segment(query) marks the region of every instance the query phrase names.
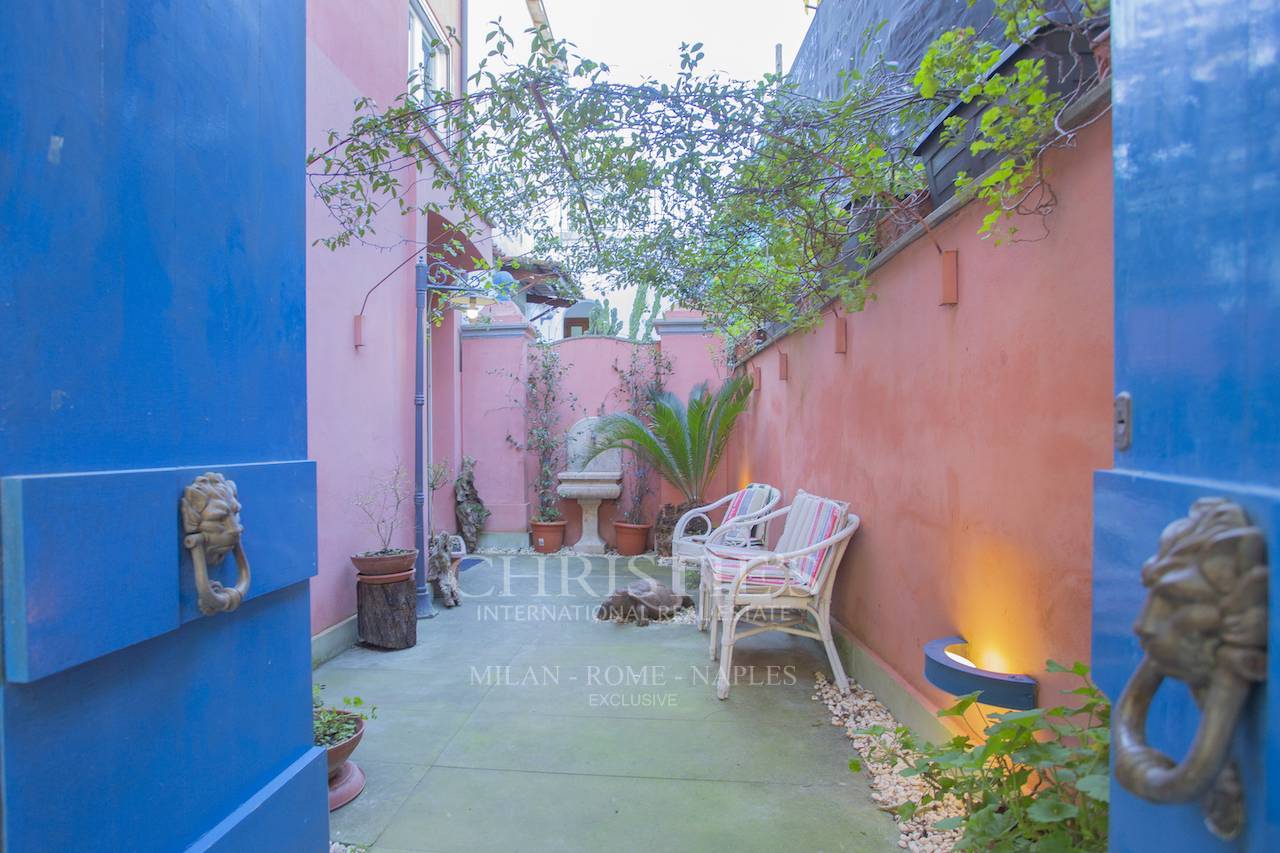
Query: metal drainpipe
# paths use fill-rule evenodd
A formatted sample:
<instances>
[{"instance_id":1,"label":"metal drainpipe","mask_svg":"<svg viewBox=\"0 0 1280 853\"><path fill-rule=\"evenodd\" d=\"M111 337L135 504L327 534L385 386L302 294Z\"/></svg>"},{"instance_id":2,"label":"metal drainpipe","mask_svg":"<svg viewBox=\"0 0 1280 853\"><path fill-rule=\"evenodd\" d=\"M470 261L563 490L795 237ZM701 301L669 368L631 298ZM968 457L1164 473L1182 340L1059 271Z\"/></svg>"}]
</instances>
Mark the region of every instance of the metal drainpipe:
<instances>
[{"instance_id":1,"label":"metal drainpipe","mask_svg":"<svg viewBox=\"0 0 1280 853\"><path fill-rule=\"evenodd\" d=\"M469 50L468 46L470 25L469 18L469 0L461 0L461 7L460 11L461 19L461 37L460 60L462 68L461 72L460 93L463 97L467 94L469 70Z\"/></svg>"},{"instance_id":2,"label":"metal drainpipe","mask_svg":"<svg viewBox=\"0 0 1280 853\"><path fill-rule=\"evenodd\" d=\"M429 390L430 348L425 336L425 317L428 287L428 267L423 256L419 256L415 269L416 315L415 402L415 464L414 468L415 544L418 554L415 566L416 598L417 618L433 618L436 614L432 601L432 594L426 580L425 517L424 455L423 428L424 408ZM424 367L428 375L426 388L424 388Z\"/></svg>"}]
</instances>

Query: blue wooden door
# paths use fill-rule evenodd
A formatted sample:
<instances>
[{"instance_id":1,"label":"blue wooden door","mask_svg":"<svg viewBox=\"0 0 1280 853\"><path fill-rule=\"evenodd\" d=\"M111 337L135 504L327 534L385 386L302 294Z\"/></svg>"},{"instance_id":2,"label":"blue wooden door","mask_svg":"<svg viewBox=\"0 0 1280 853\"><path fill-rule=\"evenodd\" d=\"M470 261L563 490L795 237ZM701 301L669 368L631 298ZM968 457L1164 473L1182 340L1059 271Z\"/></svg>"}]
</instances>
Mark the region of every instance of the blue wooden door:
<instances>
[{"instance_id":1,"label":"blue wooden door","mask_svg":"<svg viewBox=\"0 0 1280 853\"><path fill-rule=\"evenodd\" d=\"M175 2L168 0L44 1L6 4L0 42L0 517L3 540L3 683L0 687L0 847L7 851L324 850L327 833L324 756L311 739L308 579L315 569L314 468L306 459L303 170L305 9L302 0ZM188 483L211 470L236 483L250 584L237 609L202 613L179 503ZM234 554L209 570L228 601L239 574Z\"/></svg>"},{"instance_id":2,"label":"blue wooden door","mask_svg":"<svg viewBox=\"0 0 1280 853\"><path fill-rule=\"evenodd\" d=\"M1274 567L1280 548L1280 131L1280 11L1275 3L1203 2L1199 0L1118 0L1114 5L1114 77L1116 390L1131 396L1131 439L1121 427L1114 469L1096 475L1093 658L1098 682L1114 701L1127 693L1146 721L1147 752L1114 750L1111 845L1114 851L1276 850L1280 845L1280 689L1276 593L1256 581L1264 544ZM1225 751L1207 790L1189 772L1191 758L1205 758L1217 727L1226 732ZM1154 674L1170 658L1183 660L1183 678ZM1157 797L1135 795L1142 781L1159 782ZM1134 698L1159 682L1149 707ZM1244 702L1237 715L1228 708L1237 694ZM1162 765L1157 751L1180 765ZM1270 659L1258 648L1269 641Z\"/></svg>"}]
</instances>

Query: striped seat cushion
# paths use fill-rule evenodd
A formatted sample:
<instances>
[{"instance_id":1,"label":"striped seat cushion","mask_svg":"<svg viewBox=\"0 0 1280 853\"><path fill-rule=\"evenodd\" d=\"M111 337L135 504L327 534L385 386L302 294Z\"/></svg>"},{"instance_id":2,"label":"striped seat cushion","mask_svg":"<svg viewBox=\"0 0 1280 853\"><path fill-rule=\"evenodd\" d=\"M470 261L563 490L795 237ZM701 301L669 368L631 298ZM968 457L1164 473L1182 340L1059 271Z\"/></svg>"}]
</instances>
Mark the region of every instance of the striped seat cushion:
<instances>
[{"instance_id":1,"label":"striped seat cushion","mask_svg":"<svg viewBox=\"0 0 1280 853\"><path fill-rule=\"evenodd\" d=\"M797 551L830 537L839 530L847 515L848 503L819 497L800 490L794 500L775 550L781 552ZM829 549L825 548L795 559L791 568L797 581L811 590Z\"/></svg>"},{"instance_id":2,"label":"striped seat cushion","mask_svg":"<svg viewBox=\"0 0 1280 853\"><path fill-rule=\"evenodd\" d=\"M749 560L770 552L764 549L726 545L717 545L707 550L708 566L717 584L724 584L733 582ZM745 585L766 586L780 586L789 574L786 569L776 564L767 564L756 567L744 581Z\"/></svg>"}]
</instances>

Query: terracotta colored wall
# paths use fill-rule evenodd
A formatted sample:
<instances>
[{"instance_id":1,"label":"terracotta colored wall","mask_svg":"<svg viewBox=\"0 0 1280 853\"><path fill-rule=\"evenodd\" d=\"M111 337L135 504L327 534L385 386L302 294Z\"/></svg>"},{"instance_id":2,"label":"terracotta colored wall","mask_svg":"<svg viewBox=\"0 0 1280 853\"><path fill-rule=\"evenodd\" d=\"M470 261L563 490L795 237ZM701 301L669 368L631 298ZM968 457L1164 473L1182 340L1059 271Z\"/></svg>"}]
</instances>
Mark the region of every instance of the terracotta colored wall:
<instances>
[{"instance_id":1,"label":"terracotta colored wall","mask_svg":"<svg viewBox=\"0 0 1280 853\"><path fill-rule=\"evenodd\" d=\"M308 454L317 461L318 575L312 582L312 630L318 632L354 613L354 578L348 555L378 545L364 518L350 503L354 495L368 486L370 475L388 470L398 458L413 475L414 295L412 262L391 277L371 295L364 315L364 347L353 347L352 317L359 312L365 292L412 251L411 246L382 250L355 245L335 251L309 245L307 278ZM307 145L323 144L328 129L346 127L352 118L352 100L365 93L386 104L403 91L407 74L406 7L404 0L309 0L307 59ZM450 363L443 340L458 334L452 324L437 332L437 348L447 355L437 360L437 457L456 458L457 384L448 382L450 366L456 377L456 357ZM424 224L392 212L378 220L375 242L388 245L425 236ZM308 242L333 232L332 222L308 186ZM460 20L460 2L435 1L430 4L445 27ZM395 544L413 544L412 507L408 509ZM451 499L441 518L452 522Z\"/></svg>"},{"instance_id":2,"label":"terracotta colored wall","mask_svg":"<svg viewBox=\"0 0 1280 853\"><path fill-rule=\"evenodd\" d=\"M848 353L835 354L835 330L831 321L809 334L786 337L748 362L747 369L759 366L763 384L730 452L736 480L762 479L780 486L788 503L798 488L848 500L864 520L837 578L836 617L908 682L941 706L949 698L929 686L922 676L922 645L953 633L967 637L977 663L997 670L1042 675L1045 660L1090 659L1091 471L1111 464L1112 338L1111 130L1106 118L1080 136L1078 149L1053 155L1048 163L1059 202L1042 241L997 246L976 236L983 209L974 203L934 228L942 248L959 250L959 305L939 306L940 256L929 239L917 240L873 275L874 302L848 319ZM1042 700L1056 701L1058 682L1042 679ZM788 355L789 380L778 380L780 354Z\"/></svg>"}]
</instances>

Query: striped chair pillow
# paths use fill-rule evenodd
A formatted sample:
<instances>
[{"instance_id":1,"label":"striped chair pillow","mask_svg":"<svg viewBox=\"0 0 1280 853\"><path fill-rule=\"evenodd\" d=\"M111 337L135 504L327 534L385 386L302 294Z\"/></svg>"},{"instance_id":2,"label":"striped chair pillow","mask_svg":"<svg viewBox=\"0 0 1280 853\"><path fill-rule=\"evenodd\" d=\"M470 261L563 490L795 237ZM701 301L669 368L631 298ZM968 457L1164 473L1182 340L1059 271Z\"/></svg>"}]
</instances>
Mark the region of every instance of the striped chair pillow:
<instances>
[{"instance_id":1,"label":"striped chair pillow","mask_svg":"<svg viewBox=\"0 0 1280 853\"><path fill-rule=\"evenodd\" d=\"M787 514L785 526L775 549L778 553L800 550L834 535L845 521L849 503L819 497L800 490L793 501L791 511ZM820 569L829 549L825 548L797 558L792 563L791 569L794 579L812 591Z\"/></svg>"}]
</instances>

